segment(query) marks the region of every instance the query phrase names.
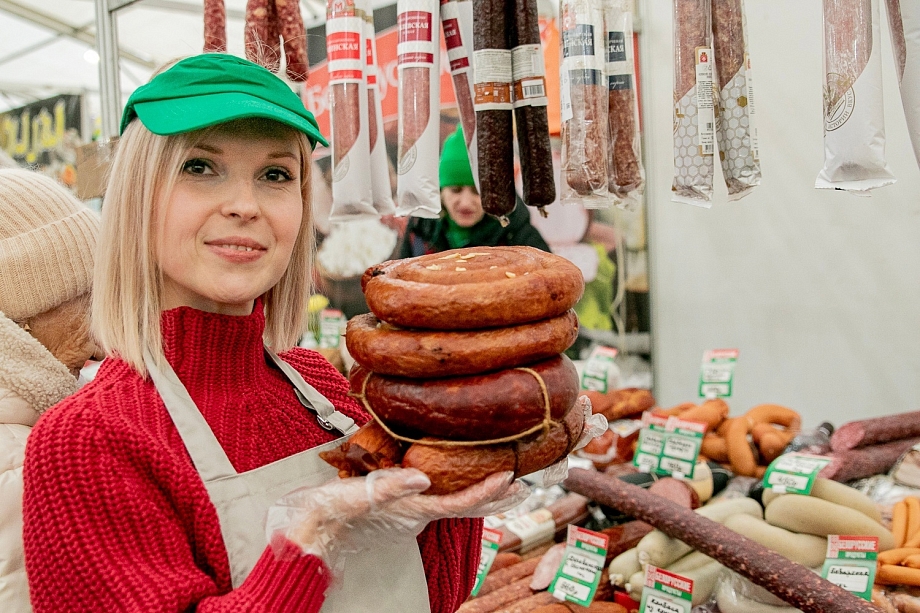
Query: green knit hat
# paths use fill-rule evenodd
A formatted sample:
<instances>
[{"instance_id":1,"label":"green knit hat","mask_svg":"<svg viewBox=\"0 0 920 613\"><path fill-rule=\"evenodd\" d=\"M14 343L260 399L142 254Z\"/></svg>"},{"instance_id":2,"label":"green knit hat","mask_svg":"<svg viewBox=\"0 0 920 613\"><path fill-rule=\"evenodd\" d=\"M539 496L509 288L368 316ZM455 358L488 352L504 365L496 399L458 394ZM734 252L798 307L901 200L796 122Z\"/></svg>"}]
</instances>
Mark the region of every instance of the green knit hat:
<instances>
[{"instance_id":1,"label":"green knit hat","mask_svg":"<svg viewBox=\"0 0 920 613\"><path fill-rule=\"evenodd\" d=\"M475 184L467 151L462 126L458 125L457 130L445 140L441 154L439 169L439 180L441 189L457 186L475 186Z\"/></svg>"}]
</instances>

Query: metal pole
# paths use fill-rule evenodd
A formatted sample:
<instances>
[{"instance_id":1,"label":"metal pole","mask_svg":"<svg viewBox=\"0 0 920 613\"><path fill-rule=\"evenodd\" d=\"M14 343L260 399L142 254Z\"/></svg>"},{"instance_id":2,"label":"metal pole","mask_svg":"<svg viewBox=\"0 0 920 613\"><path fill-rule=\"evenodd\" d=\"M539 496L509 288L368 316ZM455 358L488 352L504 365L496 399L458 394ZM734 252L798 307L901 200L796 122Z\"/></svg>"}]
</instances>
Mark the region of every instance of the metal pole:
<instances>
[{"instance_id":1,"label":"metal pole","mask_svg":"<svg viewBox=\"0 0 920 613\"><path fill-rule=\"evenodd\" d=\"M118 40L115 15L110 9L110 0L96 0L95 4L96 20L96 31L97 51L99 55L100 94L101 104L101 125L102 139L106 141L111 138L118 135L121 109L121 94L119 74Z\"/></svg>"}]
</instances>

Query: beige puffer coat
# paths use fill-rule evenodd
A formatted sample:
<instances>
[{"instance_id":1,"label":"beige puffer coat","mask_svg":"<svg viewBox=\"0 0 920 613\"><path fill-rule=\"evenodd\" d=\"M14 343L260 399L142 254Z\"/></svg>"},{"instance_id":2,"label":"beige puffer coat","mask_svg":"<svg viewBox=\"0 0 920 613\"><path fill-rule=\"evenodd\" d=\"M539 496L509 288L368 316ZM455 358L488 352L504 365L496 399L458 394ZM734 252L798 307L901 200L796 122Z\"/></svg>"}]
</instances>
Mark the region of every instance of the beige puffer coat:
<instances>
[{"instance_id":1,"label":"beige puffer coat","mask_svg":"<svg viewBox=\"0 0 920 613\"><path fill-rule=\"evenodd\" d=\"M78 384L66 367L29 334L0 312L0 611L7 613L31 612L23 557L22 528L23 460L27 436L42 412L75 391Z\"/></svg>"}]
</instances>

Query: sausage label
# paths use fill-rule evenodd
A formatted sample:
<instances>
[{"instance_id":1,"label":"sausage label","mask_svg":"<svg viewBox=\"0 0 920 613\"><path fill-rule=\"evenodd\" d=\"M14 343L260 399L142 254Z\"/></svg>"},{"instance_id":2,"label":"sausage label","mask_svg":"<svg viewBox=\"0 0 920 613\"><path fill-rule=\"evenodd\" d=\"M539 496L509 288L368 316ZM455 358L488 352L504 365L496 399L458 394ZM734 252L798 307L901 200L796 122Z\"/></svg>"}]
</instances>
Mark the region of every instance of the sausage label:
<instances>
[{"instance_id":1,"label":"sausage label","mask_svg":"<svg viewBox=\"0 0 920 613\"><path fill-rule=\"evenodd\" d=\"M588 530L569 524L565 551L562 561L554 579L548 588L556 599L570 601L587 607L592 601L600 581L602 571L605 565L605 560L609 539L608 535Z\"/></svg>"},{"instance_id":2,"label":"sausage label","mask_svg":"<svg viewBox=\"0 0 920 613\"><path fill-rule=\"evenodd\" d=\"M512 51L499 49L483 49L474 52L474 63L475 95L474 102L476 111L491 110L511 110L513 106L512 91L513 69Z\"/></svg>"},{"instance_id":3,"label":"sausage label","mask_svg":"<svg viewBox=\"0 0 920 613\"><path fill-rule=\"evenodd\" d=\"M669 475L679 479L687 478L692 480L706 425L701 423L679 419L675 417L665 418L645 412L642 421L645 426L640 432L637 449L632 462L641 471Z\"/></svg>"},{"instance_id":4,"label":"sausage label","mask_svg":"<svg viewBox=\"0 0 920 613\"><path fill-rule=\"evenodd\" d=\"M805 454L792 453L782 455L771 463L764 475L763 483L765 488L771 488L778 493L809 494L820 471L830 463L830 458Z\"/></svg>"},{"instance_id":5,"label":"sausage label","mask_svg":"<svg viewBox=\"0 0 920 613\"><path fill-rule=\"evenodd\" d=\"M632 58L627 46L632 41L627 41L626 32L622 31L607 31L606 72L608 76L608 87L609 91L628 90L633 89L633 69Z\"/></svg>"},{"instance_id":6,"label":"sausage label","mask_svg":"<svg viewBox=\"0 0 920 613\"><path fill-rule=\"evenodd\" d=\"M471 1L441 0L440 11L442 28L445 40L453 85L473 176L478 190L479 184L478 161L478 147L476 135L476 121L474 100L475 96L475 85L472 73L473 39L472 31L473 13Z\"/></svg>"},{"instance_id":7,"label":"sausage label","mask_svg":"<svg viewBox=\"0 0 920 613\"><path fill-rule=\"evenodd\" d=\"M696 89L698 120L698 135L697 139L700 155L707 156L714 155L715 147L715 120L714 93L714 66L712 49L706 48L701 48L696 51L697 60L696 65L697 80Z\"/></svg>"},{"instance_id":8,"label":"sausage label","mask_svg":"<svg viewBox=\"0 0 920 613\"><path fill-rule=\"evenodd\" d=\"M488 573L497 555L502 537L502 532L485 527L483 530L481 556L474 586L470 595L475 597L479 592Z\"/></svg>"},{"instance_id":9,"label":"sausage label","mask_svg":"<svg viewBox=\"0 0 920 613\"><path fill-rule=\"evenodd\" d=\"M397 18L398 22L398 31L397 58L399 67L418 66L429 67L434 61L434 53L432 25L433 19L432 13L420 10L411 10L400 13Z\"/></svg>"},{"instance_id":10,"label":"sausage label","mask_svg":"<svg viewBox=\"0 0 920 613\"><path fill-rule=\"evenodd\" d=\"M545 74L545 63L541 44L521 45L512 49L513 95L515 108L526 106L548 106L548 99L546 95Z\"/></svg>"},{"instance_id":11,"label":"sausage label","mask_svg":"<svg viewBox=\"0 0 920 613\"><path fill-rule=\"evenodd\" d=\"M822 570L822 577L834 584L866 600L871 600L871 594L875 576L879 543L878 537L862 536L851 536L829 535L827 557Z\"/></svg>"},{"instance_id":12,"label":"sausage label","mask_svg":"<svg viewBox=\"0 0 920 613\"><path fill-rule=\"evenodd\" d=\"M643 613L690 613L692 606L693 581L680 575L649 565L646 569L646 577L639 610Z\"/></svg>"},{"instance_id":13,"label":"sausage label","mask_svg":"<svg viewBox=\"0 0 920 613\"><path fill-rule=\"evenodd\" d=\"M525 551L545 542L552 540L556 527L552 512L547 509L543 508L508 521L505 526L509 531L521 539L521 550Z\"/></svg>"},{"instance_id":14,"label":"sausage label","mask_svg":"<svg viewBox=\"0 0 920 613\"><path fill-rule=\"evenodd\" d=\"M740 352L736 349L718 349L704 352L699 384L699 396L711 399L731 396L733 389L733 376L736 363Z\"/></svg>"}]
</instances>

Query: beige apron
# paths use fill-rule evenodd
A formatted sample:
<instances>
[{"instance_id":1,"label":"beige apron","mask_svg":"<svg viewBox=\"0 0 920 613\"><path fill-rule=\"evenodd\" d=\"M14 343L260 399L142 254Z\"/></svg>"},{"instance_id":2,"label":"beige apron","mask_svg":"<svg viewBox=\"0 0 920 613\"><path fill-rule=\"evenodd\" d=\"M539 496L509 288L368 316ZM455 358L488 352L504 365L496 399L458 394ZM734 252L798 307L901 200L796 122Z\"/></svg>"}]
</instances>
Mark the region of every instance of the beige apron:
<instances>
[{"instance_id":1,"label":"beige apron","mask_svg":"<svg viewBox=\"0 0 920 613\"><path fill-rule=\"evenodd\" d=\"M204 418L169 364L162 371L148 355L145 361L151 377L184 443L217 511L230 565L233 586L238 587L249 574L267 546L264 530L267 509L277 500L297 488L318 486L336 477L337 471L319 458L319 452L334 448L342 443L345 437L244 473L237 473ZM343 578L327 594L321 613L430 613L428 589L417 541L414 537L406 537L406 542L398 545L380 545L345 559ZM347 436L357 429L352 419L335 410L331 402L305 381L297 371L266 348L266 353L291 382L301 403L315 414L320 425L328 430L336 429Z\"/></svg>"}]
</instances>

